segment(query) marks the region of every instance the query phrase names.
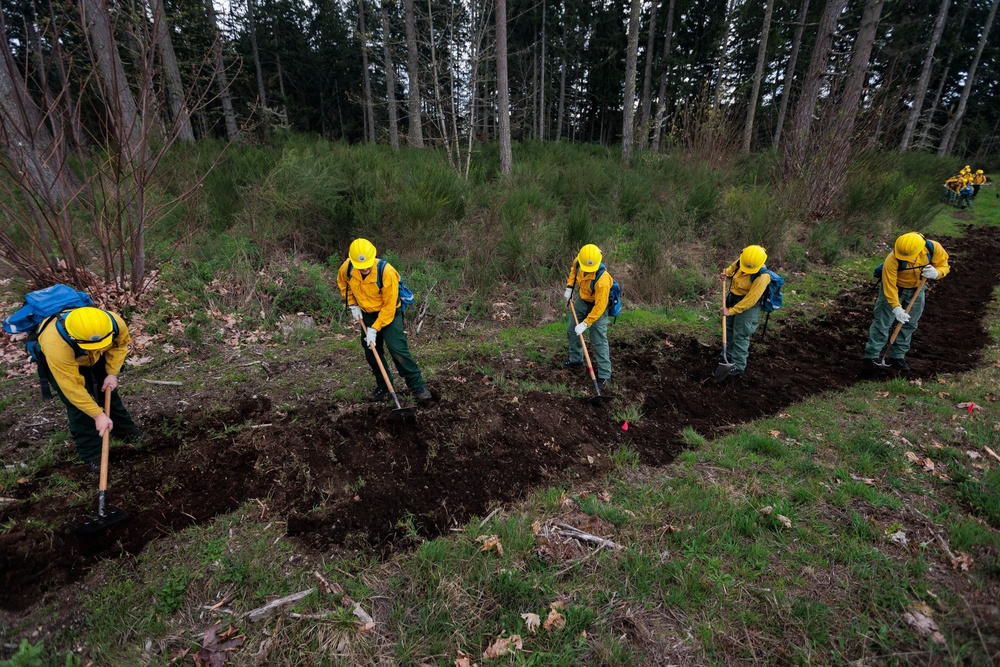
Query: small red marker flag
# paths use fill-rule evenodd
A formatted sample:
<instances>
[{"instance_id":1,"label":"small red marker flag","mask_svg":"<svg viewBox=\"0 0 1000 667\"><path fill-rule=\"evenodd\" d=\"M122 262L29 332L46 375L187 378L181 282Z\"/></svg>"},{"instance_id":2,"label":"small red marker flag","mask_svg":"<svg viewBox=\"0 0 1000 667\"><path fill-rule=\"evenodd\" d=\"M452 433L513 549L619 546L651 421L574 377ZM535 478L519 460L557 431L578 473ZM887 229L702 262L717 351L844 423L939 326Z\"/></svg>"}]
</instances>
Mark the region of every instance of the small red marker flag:
<instances>
[{"instance_id":1,"label":"small red marker flag","mask_svg":"<svg viewBox=\"0 0 1000 667\"><path fill-rule=\"evenodd\" d=\"M627 419L623 424L622 429L623 430L627 431L629 428L628 423Z\"/></svg>"}]
</instances>

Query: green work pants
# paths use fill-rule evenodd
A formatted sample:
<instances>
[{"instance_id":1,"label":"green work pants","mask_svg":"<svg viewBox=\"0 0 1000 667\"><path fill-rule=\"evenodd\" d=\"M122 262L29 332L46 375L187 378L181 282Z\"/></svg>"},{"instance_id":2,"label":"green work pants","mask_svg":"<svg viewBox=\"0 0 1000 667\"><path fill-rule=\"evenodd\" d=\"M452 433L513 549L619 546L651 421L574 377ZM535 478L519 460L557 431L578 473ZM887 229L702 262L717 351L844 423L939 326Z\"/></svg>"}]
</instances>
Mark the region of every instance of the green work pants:
<instances>
[{"instance_id":1,"label":"green work pants","mask_svg":"<svg viewBox=\"0 0 1000 667\"><path fill-rule=\"evenodd\" d=\"M415 392L424 388L426 384L419 369L408 348L408 341L404 329L402 312L398 309L393 320L378 332L375 345L380 359L391 379L391 372L385 361L383 346L387 347L392 358L399 375L405 380L407 386ZM362 335L361 343L364 349L366 358L376 378L376 386L388 390L375 357ZM372 326L378 317L378 313L366 313L362 314L366 329Z\"/></svg>"},{"instance_id":2,"label":"green work pants","mask_svg":"<svg viewBox=\"0 0 1000 667\"><path fill-rule=\"evenodd\" d=\"M69 401L49 370L46 368L42 371L47 375L48 383L54 388L67 409L70 433L74 439L77 451L81 459L85 462L100 460L102 439L95 426L94 419L82 411ZM92 367L81 366L79 370L84 379L89 392L103 410L104 404L104 394L101 387L107 374L103 355ZM136 425L121 401L118 390L114 389L111 393L111 412L110 417L114 425L112 433L117 436L125 435L135 429Z\"/></svg>"},{"instance_id":3,"label":"green work pants","mask_svg":"<svg viewBox=\"0 0 1000 667\"><path fill-rule=\"evenodd\" d=\"M585 331L584 335L589 334L590 342L590 353L598 379L609 379L613 376L607 334L609 316L606 308L604 313ZM569 345L569 362L574 363L584 363L585 359L580 338L575 332L576 322L571 314L567 314L567 330ZM581 323L589 314L594 305L585 301L576 294L573 304L578 319Z\"/></svg>"},{"instance_id":4,"label":"green work pants","mask_svg":"<svg viewBox=\"0 0 1000 667\"><path fill-rule=\"evenodd\" d=\"M727 344L726 353L729 361L739 371L745 371L748 357L751 336L758 329L760 322L761 310L758 304L741 313L726 317ZM743 296L730 293L727 299L727 307L731 307L742 301Z\"/></svg>"},{"instance_id":5,"label":"green work pants","mask_svg":"<svg viewBox=\"0 0 1000 667\"><path fill-rule=\"evenodd\" d=\"M896 319L881 287L875 304L873 320L869 332L869 339L865 347L864 358L873 360L879 358L882 350L888 340L891 330L896 326ZM925 290L923 289L911 308L909 322L903 325L888 353L889 359L903 359L910 348L912 336L916 329L924 308L925 296ZM917 288L898 288L898 294L900 302L905 309Z\"/></svg>"}]
</instances>

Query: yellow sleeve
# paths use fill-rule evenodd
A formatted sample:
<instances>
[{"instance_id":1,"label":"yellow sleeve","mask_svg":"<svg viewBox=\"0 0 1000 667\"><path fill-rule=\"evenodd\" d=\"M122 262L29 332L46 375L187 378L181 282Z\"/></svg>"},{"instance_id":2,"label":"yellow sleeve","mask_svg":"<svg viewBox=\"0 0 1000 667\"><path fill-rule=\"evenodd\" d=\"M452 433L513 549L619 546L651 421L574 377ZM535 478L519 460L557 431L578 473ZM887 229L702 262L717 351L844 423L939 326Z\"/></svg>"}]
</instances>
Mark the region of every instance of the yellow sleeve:
<instances>
[{"instance_id":1,"label":"yellow sleeve","mask_svg":"<svg viewBox=\"0 0 1000 667\"><path fill-rule=\"evenodd\" d=\"M372 327L379 331L392 322L395 317L395 313L399 303L399 273L390 265L387 263L383 271L382 287L381 291L382 299L382 307L380 308L378 317ZM372 270L377 272L377 264Z\"/></svg>"},{"instance_id":2,"label":"yellow sleeve","mask_svg":"<svg viewBox=\"0 0 1000 667\"><path fill-rule=\"evenodd\" d=\"M931 265L937 269L939 274L938 279L945 277L950 271L950 266L948 262L949 255L939 242L931 240L934 250Z\"/></svg>"},{"instance_id":3,"label":"yellow sleeve","mask_svg":"<svg viewBox=\"0 0 1000 667\"><path fill-rule=\"evenodd\" d=\"M898 261L892 252L887 257L883 265L882 276L882 289L885 297L891 308L894 308L901 305L899 300L897 284L898 274Z\"/></svg>"},{"instance_id":4,"label":"yellow sleeve","mask_svg":"<svg viewBox=\"0 0 1000 667\"><path fill-rule=\"evenodd\" d=\"M597 282L594 289L594 305L584 322L591 327L605 312L608 304L610 291L613 281L612 277L606 271Z\"/></svg>"},{"instance_id":5,"label":"yellow sleeve","mask_svg":"<svg viewBox=\"0 0 1000 667\"><path fill-rule=\"evenodd\" d=\"M732 278L738 268L739 260L737 260L727 267L726 266L725 272L728 277Z\"/></svg>"},{"instance_id":6,"label":"yellow sleeve","mask_svg":"<svg viewBox=\"0 0 1000 667\"><path fill-rule=\"evenodd\" d=\"M574 260L567 281L567 287L571 288L575 287L576 282L577 270L577 264Z\"/></svg>"},{"instance_id":7,"label":"yellow sleeve","mask_svg":"<svg viewBox=\"0 0 1000 667\"><path fill-rule=\"evenodd\" d=\"M740 302L729 308L730 314L739 314L756 305L763 295L771 280L770 274L762 272L753 282L750 289Z\"/></svg>"},{"instance_id":8,"label":"yellow sleeve","mask_svg":"<svg viewBox=\"0 0 1000 667\"><path fill-rule=\"evenodd\" d=\"M123 319L115 313L110 313L117 323L119 332L112 345L104 354L106 372L111 375L118 375L121 369L128 352L128 345L131 341L129 330Z\"/></svg>"},{"instance_id":9,"label":"yellow sleeve","mask_svg":"<svg viewBox=\"0 0 1000 667\"><path fill-rule=\"evenodd\" d=\"M337 277L338 287L341 293L347 300L348 305L357 305L357 301L354 297L353 293L348 293L348 269L350 260L348 258L341 266L338 271Z\"/></svg>"},{"instance_id":10,"label":"yellow sleeve","mask_svg":"<svg viewBox=\"0 0 1000 667\"><path fill-rule=\"evenodd\" d=\"M50 339L45 342L52 342L44 346L42 350L51 374L64 395L73 405L92 418L96 417L103 412L102 407L97 404L87 389L85 380L79 369L73 350L59 337L58 342ZM46 328L45 335L50 332ZM56 324L51 324L53 330Z\"/></svg>"}]
</instances>

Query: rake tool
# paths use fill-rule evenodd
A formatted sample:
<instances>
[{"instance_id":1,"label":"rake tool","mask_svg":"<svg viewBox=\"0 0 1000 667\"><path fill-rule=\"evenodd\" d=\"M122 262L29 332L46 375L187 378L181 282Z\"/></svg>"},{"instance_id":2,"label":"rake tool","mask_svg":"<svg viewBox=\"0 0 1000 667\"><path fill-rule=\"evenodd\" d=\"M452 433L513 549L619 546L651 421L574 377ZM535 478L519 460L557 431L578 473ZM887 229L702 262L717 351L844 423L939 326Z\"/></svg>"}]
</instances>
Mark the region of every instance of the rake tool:
<instances>
[{"instance_id":1,"label":"rake tool","mask_svg":"<svg viewBox=\"0 0 1000 667\"><path fill-rule=\"evenodd\" d=\"M417 410L416 406L402 407L393 386L388 374L384 366L375 344L370 344L369 347L375 359L387 388L397 408L390 411L387 417L390 421L396 421L414 417ZM359 321L363 336L367 335L367 331L363 321Z\"/></svg>"},{"instance_id":2,"label":"rake tool","mask_svg":"<svg viewBox=\"0 0 1000 667\"><path fill-rule=\"evenodd\" d=\"M596 395L586 400L593 405L602 405L613 400L614 396L604 395L601 394L600 387L595 374L584 336L581 334L578 334L583 350L587 367L595 389ZM572 313L575 324L578 326L579 322L575 309L572 304L572 294L567 302L567 306Z\"/></svg>"},{"instance_id":3,"label":"rake tool","mask_svg":"<svg viewBox=\"0 0 1000 667\"><path fill-rule=\"evenodd\" d=\"M892 334L883 350L882 354L878 360L873 363L880 368L889 368L889 364L886 360L886 356L894 343L904 323L899 322L894 329ZM909 314L917 298L920 294L927 282L927 278L922 277L918 287L905 310L905 314Z\"/></svg>"},{"instance_id":4,"label":"rake tool","mask_svg":"<svg viewBox=\"0 0 1000 667\"><path fill-rule=\"evenodd\" d=\"M720 383L724 381L735 364L728 361L727 352L727 315L722 315L722 353L723 361L719 363L714 372L715 380ZM723 277L722 282L722 303L724 309L726 306L726 281Z\"/></svg>"},{"instance_id":5,"label":"rake tool","mask_svg":"<svg viewBox=\"0 0 1000 667\"><path fill-rule=\"evenodd\" d=\"M114 506L106 504L106 497L109 457L109 442L111 429L106 429L102 438L102 448L100 469L98 503L98 511L96 516L73 526L72 531L79 535L90 535L100 532L129 518L129 514L124 510ZM105 415L110 415L111 393L112 389L109 387L105 388L104 409Z\"/></svg>"}]
</instances>

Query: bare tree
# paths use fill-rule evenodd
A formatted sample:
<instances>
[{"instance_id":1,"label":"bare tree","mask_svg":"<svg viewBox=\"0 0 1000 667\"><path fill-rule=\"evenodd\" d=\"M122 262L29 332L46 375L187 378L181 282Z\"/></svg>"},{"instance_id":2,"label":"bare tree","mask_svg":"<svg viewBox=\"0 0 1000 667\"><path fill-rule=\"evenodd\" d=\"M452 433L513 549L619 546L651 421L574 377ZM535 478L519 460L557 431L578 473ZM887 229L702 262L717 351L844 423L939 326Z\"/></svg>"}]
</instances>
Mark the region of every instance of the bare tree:
<instances>
[{"instance_id":1,"label":"bare tree","mask_svg":"<svg viewBox=\"0 0 1000 667\"><path fill-rule=\"evenodd\" d=\"M424 147L421 118L421 98L419 82L419 58L416 34L416 22L414 4L414 0L404 0L404 7L405 29L407 42L408 62L409 138L410 146Z\"/></svg>"},{"instance_id":2,"label":"bare tree","mask_svg":"<svg viewBox=\"0 0 1000 667\"><path fill-rule=\"evenodd\" d=\"M755 115L764 68L774 0L767 0L756 65L753 81L751 94L748 104L747 117L744 131L743 144L743 151L749 153L752 141Z\"/></svg>"},{"instance_id":3,"label":"bare tree","mask_svg":"<svg viewBox=\"0 0 1000 667\"><path fill-rule=\"evenodd\" d=\"M666 92L670 69L670 56L675 4L675 0L670 0L668 11L665 40L664 41L663 62L659 89L657 98L658 102L656 117L654 127L653 150L658 153L660 147L663 127L667 105Z\"/></svg>"},{"instance_id":4,"label":"bare tree","mask_svg":"<svg viewBox=\"0 0 1000 667\"><path fill-rule=\"evenodd\" d=\"M661 0L652 0L649 23L646 51L646 58L643 81L642 94L640 100L640 118L638 130L639 149L645 149L649 142L649 125L651 113L651 84L653 64L655 57L655 33L657 10Z\"/></svg>"},{"instance_id":5,"label":"bare tree","mask_svg":"<svg viewBox=\"0 0 1000 667\"><path fill-rule=\"evenodd\" d=\"M540 74L539 99L538 138L544 142L547 122L547 116L545 104L545 77L546 55L546 1L542 0L542 18L541 41Z\"/></svg>"},{"instance_id":6,"label":"bare tree","mask_svg":"<svg viewBox=\"0 0 1000 667\"><path fill-rule=\"evenodd\" d=\"M159 50L166 84L166 89L172 117L177 123L179 128L179 140L193 142L195 138L186 106L185 91L171 37L171 27L166 15L162 0L152 0L153 6L153 26L154 38Z\"/></svg>"},{"instance_id":7,"label":"bare tree","mask_svg":"<svg viewBox=\"0 0 1000 667\"><path fill-rule=\"evenodd\" d=\"M380 4L382 30L383 34L383 44L384 64L387 92L390 144L393 150L398 151L400 147L397 116L396 79L392 56L391 37L390 27L386 5L387 0L383 0Z\"/></svg>"},{"instance_id":8,"label":"bare tree","mask_svg":"<svg viewBox=\"0 0 1000 667\"><path fill-rule=\"evenodd\" d=\"M215 10L213 0L205 0L207 14L213 37L212 52L215 67L214 78L223 109L223 115L228 139L230 142L237 141L239 137L239 133L229 88L229 83L223 57L222 41Z\"/></svg>"},{"instance_id":9,"label":"bare tree","mask_svg":"<svg viewBox=\"0 0 1000 667\"><path fill-rule=\"evenodd\" d=\"M773 143L776 145L780 144L783 127L792 91L793 80L809 6L810 0L802 0L794 33L792 46L782 85L781 101L775 129Z\"/></svg>"},{"instance_id":10,"label":"bare tree","mask_svg":"<svg viewBox=\"0 0 1000 667\"><path fill-rule=\"evenodd\" d=\"M966 75L966 79L956 111L949 119L942 133L941 141L937 152L937 156L945 156L951 150L957 128L964 116L980 59L990 34L1000 0L993 0L992 4L971 64Z\"/></svg>"},{"instance_id":11,"label":"bare tree","mask_svg":"<svg viewBox=\"0 0 1000 667\"><path fill-rule=\"evenodd\" d=\"M496 59L498 102L498 114L501 174L510 175L512 168L512 157L510 115L510 102L508 82L507 37L506 0L495 0L496 24Z\"/></svg>"},{"instance_id":12,"label":"bare tree","mask_svg":"<svg viewBox=\"0 0 1000 667\"><path fill-rule=\"evenodd\" d=\"M560 141L562 135L564 114L565 108L567 61L566 55L567 49L567 32L566 23L562 22L562 52L560 58L560 83L557 118L556 141Z\"/></svg>"},{"instance_id":13,"label":"bare tree","mask_svg":"<svg viewBox=\"0 0 1000 667\"><path fill-rule=\"evenodd\" d=\"M942 38L950 4L950 0L942 0L941 5L934 26L921 71L914 94L899 150L903 153L909 149L922 108L929 84L935 51Z\"/></svg>"},{"instance_id":14,"label":"bare tree","mask_svg":"<svg viewBox=\"0 0 1000 667\"><path fill-rule=\"evenodd\" d=\"M717 68L716 67L717 77L716 84L714 89L713 102L712 107L713 111L719 108L722 92L724 86L727 73L730 35L732 30L736 5L737 0L728 0L725 18L725 26L723 38L720 43L720 47Z\"/></svg>"},{"instance_id":15,"label":"bare tree","mask_svg":"<svg viewBox=\"0 0 1000 667\"><path fill-rule=\"evenodd\" d=\"M631 0L631 7L627 45L622 138L622 158L625 165L631 164L635 142L634 120L635 116L635 97L637 62L637 56L639 37L639 25L641 16L642 0Z\"/></svg>"},{"instance_id":16,"label":"bare tree","mask_svg":"<svg viewBox=\"0 0 1000 667\"><path fill-rule=\"evenodd\" d=\"M366 140L370 142L375 142L374 108L372 94L368 58L368 38L365 21L366 10L364 0L358 0L359 8L359 39L361 43L362 69L363 80L364 106L366 122L365 126Z\"/></svg>"},{"instance_id":17,"label":"bare tree","mask_svg":"<svg viewBox=\"0 0 1000 667\"><path fill-rule=\"evenodd\" d=\"M949 52L932 101L924 115L924 121L920 136L917 142L921 147L929 147L928 137L934 125L934 118L942 97L944 89L949 80L952 65L956 52L952 48ZM966 0L960 15L955 33L961 36L969 12L974 0Z\"/></svg>"},{"instance_id":18,"label":"bare tree","mask_svg":"<svg viewBox=\"0 0 1000 667\"><path fill-rule=\"evenodd\" d=\"M247 15L250 41L255 67L256 78L258 89L258 96L260 105L266 108L268 104L264 82L261 59L259 53L254 14L253 0L247 0Z\"/></svg>"}]
</instances>

